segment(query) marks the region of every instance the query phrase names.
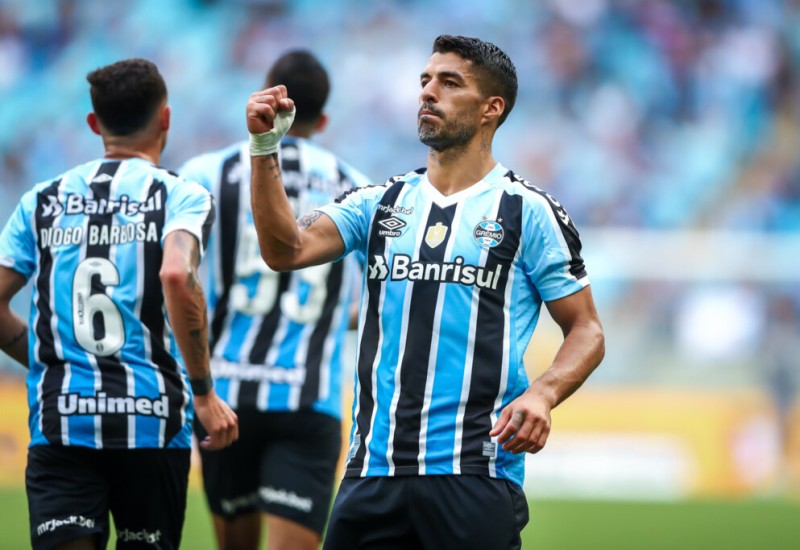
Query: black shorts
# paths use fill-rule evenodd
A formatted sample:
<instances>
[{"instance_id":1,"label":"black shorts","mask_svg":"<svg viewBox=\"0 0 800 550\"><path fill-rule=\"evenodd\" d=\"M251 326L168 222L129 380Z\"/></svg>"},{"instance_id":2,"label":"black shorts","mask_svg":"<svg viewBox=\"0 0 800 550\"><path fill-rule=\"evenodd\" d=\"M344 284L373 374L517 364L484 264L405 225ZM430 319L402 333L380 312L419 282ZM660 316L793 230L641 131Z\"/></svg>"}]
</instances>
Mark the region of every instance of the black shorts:
<instances>
[{"instance_id":1,"label":"black shorts","mask_svg":"<svg viewBox=\"0 0 800 550\"><path fill-rule=\"evenodd\" d=\"M526 497L519 486L509 481L474 475L433 475L417 476L346 478L342 481L332 511L323 550L343 550L357 548L364 550L414 550L418 549L455 550L501 550L521 548L521 532L528 521L528 507Z\"/></svg>"},{"instance_id":2,"label":"black shorts","mask_svg":"<svg viewBox=\"0 0 800 550\"><path fill-rule=\"evenodd\" d=\"M336 468L341 451L341 423L329 415L312 411L280 412L263 412L250 409L237 410L240 437L232 446L219 451L206 451L201 449L203 480L209 507L214 514L230 519L260 510L295 522L320 534L324 529L331 503ZM195 431L199 439L205 438L205 432L199 423L195 421Z\"/></svg>"},{"instance_id":3,"label":"black shorts","mask_svg":"<svg viewBox=\"0 0 800 550\"><path fill-rule=\"evenodd\" d=\"M185 515L190 457L190 449L156 449L100 450L78 447L34 446L29 449L26 476L32 548L46 550L86 536L94 536L104 549L109 537L109 512L113 516L119 548L178 549Z\"/></svg>"}]
</instances>

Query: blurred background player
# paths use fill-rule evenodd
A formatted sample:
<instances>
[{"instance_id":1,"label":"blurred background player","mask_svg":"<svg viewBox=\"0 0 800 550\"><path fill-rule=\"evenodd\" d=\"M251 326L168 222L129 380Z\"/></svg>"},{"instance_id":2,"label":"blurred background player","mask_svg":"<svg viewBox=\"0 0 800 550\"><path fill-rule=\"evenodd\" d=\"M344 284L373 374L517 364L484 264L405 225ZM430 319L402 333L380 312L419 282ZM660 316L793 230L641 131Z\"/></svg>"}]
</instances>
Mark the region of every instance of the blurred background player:
<instances>
[{"instance_id":1,"label":"blurred background player","mask_svg":"<svg viewBox=\"0 0 800 550\"><path fill-rule=\"evenodd\" d=\"M208 364L206 303L196 272L214 217L213 199L203 188L157 166L171 121L165 83L153 62L131 58L97 69L88 75L93 111L86 117L91 130L102 137L106 155L38 185L26 193L0 235L0 348L30 370L27 379L31 437L26 474L32 548L104 549L109 535L108 512L113 515L119 548L140 547L143 543L175 550L179 545L186 504L193 413L210 434L200 445L209 450L225 447L237 438L236 414L215 394ZM10 298L34 277L29 327L8 308ZM176 340L186 365L178 358Z\"/></svg>"},{"instance_id":2,"label":"blurred background player","mask_svg":"<svg viewBox=\"0 0 800 550\"><path fill-rule=\"evenodd\" d=\"M292 92L279 86L252 94L247 106L247 123L251 136L253 211L261 249L271 268L289 270L331 261L358 250L367 260L361 302L353 427L346 471L334 504L325 541L326 549L375 548L521 548L521 531L528 520L528 508L522 488L525 454L543 449L551 429L551 410L579 388L604 357L604 334L595 308L576 227L560 202L493 159L492 138L513 107L517 93L516 69L508 56L493 44L474 38L441 35L434 41L432 54L420 77L418 137L429 149L427 167L390 179L384 185L359 189L295 220L281 182L275 146L291 118ZM544 303L564 338L550 366L529 386L522 359Z\"/></svg>"},{"instance_id":3,"label":"blurred background player","mask_svg":"<svg viewBox=\"0 0 800 550\"><path fill-rule=\"evenodd\" d=\"M250 209L250 160L246 141L189 160L180 172L187 178L202 183L215 196L220 214L212 236L208 262L208 302L212 311L211 332L212 368L220 395L239 413L242 438L223 453L201 452L204 485L220 548L258 548L264 512L269 548L313 549L319 546L330 506L336 467L341 451L341 376L340 357L357 279L357 265L350 259L290 273L278 273L268 268L262 259ZM326 203L357 186L368 185L367 178L331 153L309 140L324 129L328 120L323 111L329 92L328 73L313 54L304 50L291 50L280 57L270 69L265 85L284 84L294 96L298 114L279 151L284 187L296 215Z\"/></svg>"}]
</instances>

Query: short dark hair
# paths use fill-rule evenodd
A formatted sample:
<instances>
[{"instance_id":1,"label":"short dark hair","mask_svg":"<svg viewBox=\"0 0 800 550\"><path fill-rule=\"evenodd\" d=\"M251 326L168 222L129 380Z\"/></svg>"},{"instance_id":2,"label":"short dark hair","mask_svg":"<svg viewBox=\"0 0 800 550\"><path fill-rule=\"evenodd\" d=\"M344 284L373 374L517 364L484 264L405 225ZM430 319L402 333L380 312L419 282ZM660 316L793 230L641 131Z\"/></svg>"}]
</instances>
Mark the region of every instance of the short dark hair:
<instances>
[{"instance_id":1,"label":"short dark hair","mask_svg":"<svg viewBox=\"0 0 800 550\"><path fill-rule=\"evenodd\" d=\"M93 109L102 125L112 134L121 136L133 134L147 125L158 107L167 97L166 85L155 64L139 57L116 62L88 73L87 80L90 85L90 92Z\"/></svg>"},{"instance_id":2,"label":"short dark hair","mask_svg":"<svg viewBox=\"0 0 800 550\"><path fill-rule=\"evenodd\" d=\"M503 123L515 104L518 88L518 84L515 66L508 55L494 44L475 38L462 36L440 35L435 40L433 46L433 53L454 53L466 60L471 61L481 77L479 84L481 90L487 97L495 95L502 97L505 102L504 112L499 116L498 126Z\"/></svg>"},{"instance_id":3,"label":"short dark hair","mask_svg":"<svg viewBox=\"0 0 800 550\"><path fill-rule=\"evenodd\" d=\"M266 86L270 87L282 84L286 86L288 95L294 102L296 110L295 119L301 122L310 122L315 120L321 115L329 93L330 86L327 72L318 59L310 51L299 49L286 52L274 63L267 75Z\"/></svg>"}]
</instances>

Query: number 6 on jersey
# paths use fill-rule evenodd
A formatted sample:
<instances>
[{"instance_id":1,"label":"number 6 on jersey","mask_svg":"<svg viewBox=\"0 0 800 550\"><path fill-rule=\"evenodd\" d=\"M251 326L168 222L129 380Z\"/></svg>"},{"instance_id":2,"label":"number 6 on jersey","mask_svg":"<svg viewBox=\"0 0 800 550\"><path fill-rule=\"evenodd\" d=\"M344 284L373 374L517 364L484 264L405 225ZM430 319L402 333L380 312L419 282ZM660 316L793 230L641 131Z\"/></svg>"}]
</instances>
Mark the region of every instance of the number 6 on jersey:
<instances>
[{"instance_id":1,"label":"number 6 on jersey","mask_svg":"<svg viewBox=\"0 0 800 550\"><path fill-rule=\"evenodd\" d=\"M89 258L79 264L73 279L73 321L76 340L88 352L101 356L110 356L119 351L125 343L125 331L121 312L109 296L104 293L92 293L92 281L95 276L99 276L100 283L106 287L119 285L120 280L119 273L112 262L103 258ZM101 315L103 331L96 330L95 315Z\"/></svg>"}]
</instances>

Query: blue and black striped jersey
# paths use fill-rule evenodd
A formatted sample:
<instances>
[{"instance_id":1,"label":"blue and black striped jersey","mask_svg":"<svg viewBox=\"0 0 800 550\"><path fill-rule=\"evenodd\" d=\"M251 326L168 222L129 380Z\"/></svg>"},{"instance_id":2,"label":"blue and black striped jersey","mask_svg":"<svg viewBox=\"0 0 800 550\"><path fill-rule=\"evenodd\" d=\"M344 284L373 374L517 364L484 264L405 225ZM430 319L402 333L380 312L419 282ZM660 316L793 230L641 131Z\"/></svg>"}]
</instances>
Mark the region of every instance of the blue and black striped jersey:
<instances>
[{"instance_id":1,"label":"blue and black striped jersey","mask_svg":"<svg viewBox=\"0 0 800 550\"><path fill-rule=\"evenodd\" d=\"M246 407L264 411L290 411L308 408L341 418L341 356L343 340L348 326L349 308L358 279L357 263L353 259L280 274L269 269L262 259L250 207L250 160L247 142L190 159L180 171L186 178L199 182L212 192L218 205L219 219L213 231L205 265L208 275L207 290L211 321L212 370L218 394L236 409ZM331 201L339 194L369 183L364 176L330 152L305 139L286 136L282 141L279 151L284 187L297 216Z\"/></svg>"},{"instance_id":2,"label":"blue and black striped jersey","mask_svg":"<svg viewBox=\"0 0 800 550\"><path fill-rule=\"evenodd\" d=\"M344 241L346 253L357 251L366 257L359 323L359 339L353 421L346 477L365 476L475 474L508 479L522 485L525 454L515 455L502 450L488 435L502 408L529 386L522 358L537 323L542 302L558 299L581 290L589 282L580 254L579 235L565 210L555 199L498 164L483 180L456 194L444 196L431 185L424 169L391 179L385 185L357 190L320 209L334 220Z\"/></svg>"},{"instance_id":3,"label":"blue and black striped jersey","mask_svg":"<svg viewBox=\"0 0 800 550\"><path fill-rule=\"evenodd\" d=\"M178 229L196 235L202 250L214 219L213 199L206 190L142 159L97 160L75 168L50 181L41 183L25 194L0 236L0 264L32 280L32 301L29 322L29 372L27 377L31 445L58 445L110 449L190 447L193 409L186 373L168 323L159 274L162 260L164 236Z\"/></svg>"}]
</instances>

